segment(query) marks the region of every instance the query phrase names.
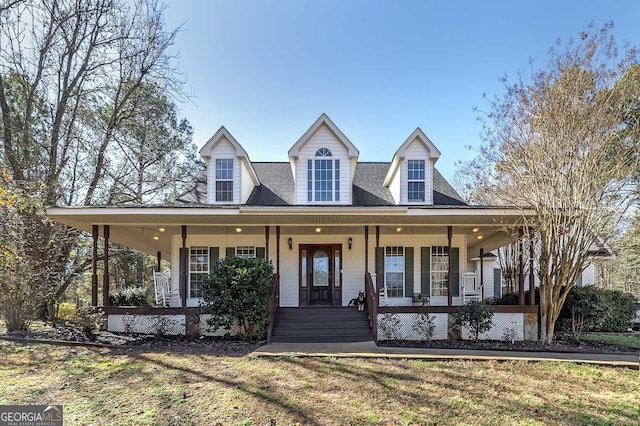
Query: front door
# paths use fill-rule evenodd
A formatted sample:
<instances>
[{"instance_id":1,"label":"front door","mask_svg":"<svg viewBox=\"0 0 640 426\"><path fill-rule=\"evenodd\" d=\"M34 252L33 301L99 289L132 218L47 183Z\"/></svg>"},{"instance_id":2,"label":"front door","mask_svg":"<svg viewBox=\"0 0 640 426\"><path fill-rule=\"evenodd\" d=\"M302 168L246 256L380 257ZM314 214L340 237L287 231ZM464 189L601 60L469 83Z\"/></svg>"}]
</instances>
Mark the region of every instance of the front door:
<instances>
[{"instance_id":1,"label":"front door","mask_svg":"<svg viewBox=\"0 0 640 426\"><path fill-rule=\"evenodd\" d=\"M299 302L300 306L317 305L341 305L341 245L300 245L300 298Z\"/></svg>"}]
</instances>

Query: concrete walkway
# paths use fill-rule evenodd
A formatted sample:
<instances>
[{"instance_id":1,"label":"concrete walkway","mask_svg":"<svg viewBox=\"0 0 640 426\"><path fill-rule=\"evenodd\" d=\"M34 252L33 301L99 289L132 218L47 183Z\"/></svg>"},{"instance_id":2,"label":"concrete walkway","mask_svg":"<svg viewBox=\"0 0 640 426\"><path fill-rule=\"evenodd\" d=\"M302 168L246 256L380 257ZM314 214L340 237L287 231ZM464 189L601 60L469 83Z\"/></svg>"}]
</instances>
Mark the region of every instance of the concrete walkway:
<instances>
[{"instance_id":1,"label":"concrete walkway","mask_svg":"<svg viewBox=\"0 0 640 426\"><path fill-rule=\"evenodd\" d=\"M286 356L299 357L346 357L369 358L390 358L440 360L473 360L484 361L488 360L509 361L515 360L534 361L550 361L584 363L611 366L618 366L639 369L640 365L640 351L635 353L576 353L528 351L473 350L461 349L415 348L378 346L372 341L366 342L344 343L268 343L250 354L253 356L268 357Z\"/></svg>"}]
</instances>

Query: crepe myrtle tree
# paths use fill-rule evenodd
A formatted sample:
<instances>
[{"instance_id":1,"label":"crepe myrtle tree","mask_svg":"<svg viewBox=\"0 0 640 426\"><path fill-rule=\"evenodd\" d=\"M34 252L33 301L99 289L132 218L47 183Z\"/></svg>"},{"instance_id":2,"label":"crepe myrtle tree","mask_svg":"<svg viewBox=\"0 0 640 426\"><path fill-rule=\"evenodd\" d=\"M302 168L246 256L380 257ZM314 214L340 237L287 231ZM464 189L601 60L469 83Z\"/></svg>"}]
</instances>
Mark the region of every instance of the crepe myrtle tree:
<instances>
[{"instance_id":1,"label":"crepe myrtle tree","mask_svg":"<svg viewBox=\"0 0 640 426\"><path fill-rule=\"evenodd\" d=\"M640 121L636 120L640 94L640 66L636 49L629 45L619 45L611 34L613 23L608 23L599 29L591 25L563 47L558 41L550 51L547 66L533 71L528 77L521 74L514 83L504 78L505 93L489 100L489 110L486 114L484 137L479 156L464 166L478 185L472 191L479 200L492 200L494 205L518 206L522 210L521 232L539 242L536 253L540 285L541 337L544 343L551 344L557 319L568 293L592 259L589 249L594 242L607 242L620 221L638 201L637 176L640 165Z\"/></svg>"},{"instance_id":2,"label":"crepe myrtle tree","mask_svg":"<svg viewBox=\"0 0 640 426\"><path fill-rule=\"evenodd\" d=\"M208 324L213 330L221 329L226 331L227 336L233 335L238 338L252 340L265 338L268 324L268 305L272 289L273 277L273 267L270 262L259 258L249 258L231 257L220 260L214 264L211 274L203 279L202 288L203 292L202 313L211 314Z\"/></svg>"}]
</instances>

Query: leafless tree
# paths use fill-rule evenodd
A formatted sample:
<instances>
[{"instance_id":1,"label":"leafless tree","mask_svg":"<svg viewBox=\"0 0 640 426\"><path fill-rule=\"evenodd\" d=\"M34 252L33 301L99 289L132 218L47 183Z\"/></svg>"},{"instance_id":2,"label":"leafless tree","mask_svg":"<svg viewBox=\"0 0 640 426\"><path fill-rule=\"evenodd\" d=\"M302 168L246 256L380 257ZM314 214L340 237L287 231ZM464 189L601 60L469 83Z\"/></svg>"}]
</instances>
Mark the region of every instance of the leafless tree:
<instances>
[{"instance_id":1,"label":"leafless tree","mask_svg":"<svg viewBox=\"0 0 640 426\"><path fill-rule=\"evenodd\" d=\"M640 169L640 154L638 140L640 125L629 117L638 108L640 69L636 50L628 45L620 46L611 35L612 23L601 28L587 27L576 41L570 41L563 50L559 41L550 51L548 67L531 72L530 79L521 74L515 84L504 79L506 93L489 100L490 107L485 125L485 139L479 156L468 165L482 195L489 194L497 203L535 211L535 217L522 215L524 234L534 234L540 245L538 257L542 330L542 341L550 343L554 334L555 323L568 293L584 269L592 260L589 249L598 237L608 240L622 217L637 200L635 177Z\"/></svg>"},{"instance_id":2,"label":"leafless tree","mask_svg":"<svg viewBox=\"0 0 640 426\"><path fill-rule=\"evenodd\" d=\"M117 145L116 136L125 122L138 115L137 104L131 100L138 96L143 85L152 85L170 98L182 98L180 76L173 67L172 45L177 31L165 29L162 5L153 0L25 0L0 2L0 163L5 166L17 184L25 188L35 182L42 182L42 192L38 194L44 205L91 205L108 201L103 197L110 192L108 172ZM26 252L46 271L47 292L43 296L51 303L58 300L75 275L87 264L76 256L77 231L47 221L37 215L24 219L30 223L29 233L25 235Z\"/></svg>"}]
</instances>

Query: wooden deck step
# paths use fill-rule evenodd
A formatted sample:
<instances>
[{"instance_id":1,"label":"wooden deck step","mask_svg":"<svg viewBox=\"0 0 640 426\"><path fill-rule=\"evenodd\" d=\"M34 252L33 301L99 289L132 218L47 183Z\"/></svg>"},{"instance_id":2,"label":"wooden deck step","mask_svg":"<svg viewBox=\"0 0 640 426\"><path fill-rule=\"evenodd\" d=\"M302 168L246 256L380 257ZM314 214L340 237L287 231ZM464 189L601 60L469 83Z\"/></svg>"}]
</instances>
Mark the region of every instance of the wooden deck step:
<instances>
[{"instance_id":1,"label":"wooden deck step","mask_svg":"<svg viewBox=\"0 0 640 426\"><path fill-rule=\"evenodd\" d=\"M369 324L368 314L366 311L360 312L354 307L304 307L302 308L279 308L276 314L276 318L270 342L311 343L356 342L374 340Z\"/></svg>"}]
</instances>

